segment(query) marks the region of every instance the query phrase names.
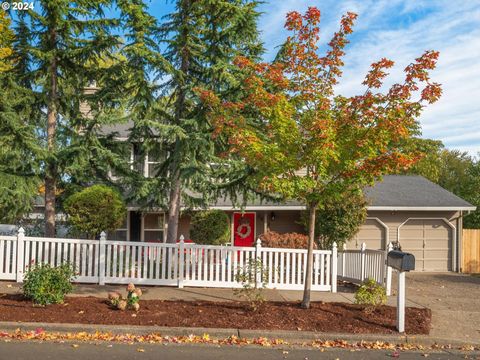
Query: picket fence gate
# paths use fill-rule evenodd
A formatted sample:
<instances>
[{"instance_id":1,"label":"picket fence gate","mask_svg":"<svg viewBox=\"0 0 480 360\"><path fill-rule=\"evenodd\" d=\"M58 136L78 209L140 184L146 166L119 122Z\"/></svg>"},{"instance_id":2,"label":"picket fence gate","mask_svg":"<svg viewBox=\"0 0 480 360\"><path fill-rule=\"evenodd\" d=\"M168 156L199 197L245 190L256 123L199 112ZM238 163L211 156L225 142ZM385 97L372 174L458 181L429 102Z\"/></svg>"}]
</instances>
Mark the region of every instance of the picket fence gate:
<instances>
[{"instance_id":1,"label":"picket fence gate","mask_svg":"<svg viewBox=\"0 0 480 360\"><path fill-rule=\"evenodd\" d=\"M388 244L387 251L381 250L373 250L367 249L366 244L362 242L360 250L348 250L345 245L343 250L339 252L338 259L338 279L341 280L359 284L368 279L373 279L379 284L385 287L387 295L391 296L391 290L392 268L386 265L386 261L387 253L394 249L391 243Z\"/></svg>"},{"instance_id":2,"label":"picket fence gate","mask_svg":"<svg viewBox=\"0 0 480 360\"><path fill-rule=\"evenodd\" d=\"M252 260L261 262L261 270L251 282L264 283L269 288L295 290L303 290L306 271L307 249L263 248L259 239L254 247L214 246L185 243L182 238L177 244L115 241L107 240L104 232L98 240L33 237L24 236L24 230L20 227L17 236L0 236L0 280L15 280L22 283L26 269L35 264L45 263L55 266L67 263L74 265L76 273L75 281L80 283L117 284L133 283L147 285L177 286L238 288L243 285L235 279L238 271L245 271ZM360 283L368 278L373 278L380 284L386 286L389 295L391 285L391 270L385 266L386 252L379 250L367 250L364 244L361 250L345 250L338 252L335 243L331 250L313 250L312 291L337 291L337 279Z\"/></svg>"}]
</instances>

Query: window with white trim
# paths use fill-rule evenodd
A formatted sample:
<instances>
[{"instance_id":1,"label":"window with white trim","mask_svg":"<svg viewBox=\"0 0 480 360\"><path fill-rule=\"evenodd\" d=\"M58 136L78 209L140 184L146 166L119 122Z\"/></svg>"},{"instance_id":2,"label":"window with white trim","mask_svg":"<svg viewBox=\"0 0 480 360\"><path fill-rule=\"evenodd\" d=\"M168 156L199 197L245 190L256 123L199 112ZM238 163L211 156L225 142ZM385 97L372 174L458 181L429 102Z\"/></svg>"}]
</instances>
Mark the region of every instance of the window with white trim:
<instances>
[{"instance_id":1,"label":"window with white trim","mask_svg":"<svg viewBox=\"0 0 480 360\"><path fill-rule=\"evenodd\" d=\"M146 176L151 177L155 177L158 170L157 167L158 165L164 157L164 152L159 149L159 147L154 148L156 149L152 149L147 153L146 160Z\"/></svg>"}]
</instances>

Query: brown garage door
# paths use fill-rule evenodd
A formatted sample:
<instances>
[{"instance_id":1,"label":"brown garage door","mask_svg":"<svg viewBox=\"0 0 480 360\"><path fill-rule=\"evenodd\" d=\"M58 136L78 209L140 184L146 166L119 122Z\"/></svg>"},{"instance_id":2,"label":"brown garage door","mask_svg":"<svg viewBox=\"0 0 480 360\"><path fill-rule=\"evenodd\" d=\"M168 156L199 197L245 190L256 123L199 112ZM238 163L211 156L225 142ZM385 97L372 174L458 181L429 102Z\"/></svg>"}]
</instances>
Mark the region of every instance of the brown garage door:
<instances>
[{"instance_id":1,"label":"brown garage door","mask_svg":"<svg viewBox=\"0 0 480 360\"><path fill-rule=\"evenodd\" d=\"M386 232L384 228L377 220L373 219L367 219L365 224L361 227L359 231L354 237L354 238L347 242L347 249L360 249L362 243L365 242L367 249L371 249L375 250L380 249L385 249L386 239Z\"/></svg>"},{"instance_id":2,"label":"brown garage door","mask_svg":"<svg viewBox=\"0 0 480 360\"><path fill-rule=\"evenodd\" d=\"M399 229L399 240L403 251L410 252L415 256L416 264L416 271L450 271L452 267L451 265L452 251L452 229L441 219L411 219Z\"/></svg>"}]
</instances>

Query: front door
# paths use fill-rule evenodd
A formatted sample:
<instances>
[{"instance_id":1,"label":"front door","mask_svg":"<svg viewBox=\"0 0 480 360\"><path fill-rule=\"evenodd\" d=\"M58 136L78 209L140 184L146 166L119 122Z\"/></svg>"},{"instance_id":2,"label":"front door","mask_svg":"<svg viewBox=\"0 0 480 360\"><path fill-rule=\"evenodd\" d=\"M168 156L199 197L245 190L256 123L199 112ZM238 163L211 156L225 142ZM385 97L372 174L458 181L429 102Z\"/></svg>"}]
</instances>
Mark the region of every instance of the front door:
<instances>
[{"instance_id":1,"label":"front door","mask_svg":"<svg viewBox=\"0 0 480 360\"><path fill-rule=\"evenodd\" d=\"M255 221L256 213L233 213L233 222L234 242L234 246L248 246L246 247L254 246L255 236Z\"/></svg>"}]
</instances>

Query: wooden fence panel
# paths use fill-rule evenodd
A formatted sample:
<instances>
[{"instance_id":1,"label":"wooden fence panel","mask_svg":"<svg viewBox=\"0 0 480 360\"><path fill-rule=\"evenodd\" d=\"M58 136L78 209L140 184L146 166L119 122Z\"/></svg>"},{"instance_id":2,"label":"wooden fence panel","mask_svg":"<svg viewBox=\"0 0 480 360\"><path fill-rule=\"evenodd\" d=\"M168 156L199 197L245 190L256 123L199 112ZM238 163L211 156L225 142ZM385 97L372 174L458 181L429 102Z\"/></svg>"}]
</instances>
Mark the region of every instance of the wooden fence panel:
<instances>
[{"instance_id":1,"label":"wooden fence panel","mask_svg":"<svg viewBox=\"0 0 480 360\"><path fill-rule=\"evenodd\" d=\"M480 229L464 229L462 239L462 272L467 273L480 273Z\"/></svg>"}]
</instances>

